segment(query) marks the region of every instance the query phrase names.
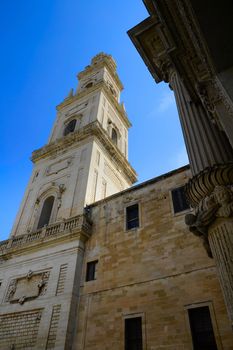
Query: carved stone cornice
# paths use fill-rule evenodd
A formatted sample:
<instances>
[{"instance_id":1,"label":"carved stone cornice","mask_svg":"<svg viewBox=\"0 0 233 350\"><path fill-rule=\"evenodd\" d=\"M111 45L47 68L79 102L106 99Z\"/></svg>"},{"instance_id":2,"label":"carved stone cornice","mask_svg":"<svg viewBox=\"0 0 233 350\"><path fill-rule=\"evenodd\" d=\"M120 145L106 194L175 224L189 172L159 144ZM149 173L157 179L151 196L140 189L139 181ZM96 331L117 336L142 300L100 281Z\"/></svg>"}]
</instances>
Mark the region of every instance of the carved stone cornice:
<instances>
[{"instance_id":1,"label":"carved stone cornice","mask_svg":"<svg viewBox=\"0 0 233 350\"><path fill-rule=\"evenodd\" d=\"M172 65L172 56L176 49L175 43L166 28L163 26L161 21L158 16L154 15L154 16L148 18L135 27L128 31L130 37L149 69L156 82L158 83L161 81L169 82L169 70Z\"/></svg>"},{"instance_id":2,"label":"carved stone cornice","mask_svg":"<svg viewBox=\"0 0 233 350\"><path fill-rule=\"evenodd\" d=\"M185 223L189 226L189 230L194 234L200 237L207 252L209 257L213 257L211 251L209 244L209 227L218 219L222 219L227 220L233 217L233 163L226 164L222 164L207 168L189 180L188 184L186 186L186 194L190 203L195 209L195 214L187 214L185 218Z\"/></svg>"},{"instance_id":3,"label":"carved stone cornice","mask_svg":"<svg viewBox=\"0 0 233 350\"><path fill-rule=\"evenodd\" d=\"M75 132L69 134L33 152L31 158L34 163L41 159L56 155L60 152L73 146L77 143L86 139L89 137L95 136L101 143L109 154L111 158L115 161L122 172L131 183L134 183L136 180L136 173L127 160L119 150L113 143L106 132L98 121L95 121L85 126L81 129Z\"/></svg>"},{"instance_id":4,"label":"carved stone cornice","mask_svg":"<svg viewBox=\"0 0 233 350\"><path fill-rule=\"evenodd\" d=\"M201 201L208 196L213 192L216 186L233 186L233 163L230 162L225 164L218 164L211 167L207 168L202 171L197 175L191 178L186 186L186 194L191 205L194 208L199 206Z\"/></svg>"},{"instance_id":5,"label":"carved stone cornice","mask_svg":"<svg viewBox=\"0 0 233 350\"><path fill-rule=\"evenodd\" d=\"M101 90L104 92L117 111L119 116L124 124L125 124L127 128L132 126L131 125L131 124L124 109L122 104L120 104L112 94L107 84L103 80L95 84L91 87L67 98L55 108L59 111L75 102L79 101L80 100L94 92Z\"/></svg>"},{"instance_id":6,"label":"carved stone cornice","mask_svg":"<svg viewBox=\"0 0 233 350\"><path fill-rule=\"evenodd\" d=\"M189 2L185 0L169 1L171 0L145 0L145 3L151 16L133 28L128 32L131 39L157 82L163 80L167 83L167 74L164 75L161 66L162 62L166 65L173 65L183 80L185 85L194 100L197 95L195 84L198 81L202 82L209 79L214 75L214 71L208 51L199 29L198 25Z\"/></svg>"}]
</instances>

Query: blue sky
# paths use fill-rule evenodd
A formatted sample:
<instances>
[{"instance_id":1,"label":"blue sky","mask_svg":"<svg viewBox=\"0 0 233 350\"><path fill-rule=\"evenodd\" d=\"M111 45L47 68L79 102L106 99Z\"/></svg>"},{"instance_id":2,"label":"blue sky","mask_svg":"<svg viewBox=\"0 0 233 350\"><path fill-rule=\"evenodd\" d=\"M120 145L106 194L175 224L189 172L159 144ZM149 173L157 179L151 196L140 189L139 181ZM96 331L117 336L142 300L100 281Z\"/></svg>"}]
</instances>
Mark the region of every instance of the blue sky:
<instances>
[{"instance_id":1,"label":"blue sky","mask_svg":"<svg viewBox=\"0 0 233 350\"><path fill-rule=\"evenodd\" d=\"M128 115L133 125L129 134L129 160L138 173L138 178L141 182L188 163L173 94L165 83L155 84L145 65L127 35L127 30L146 18L148 14L141 0L124 1L92 0L15 0L13 1L1 1L0 8L1 53L0 58L1 82L1 137L0 141L1 153L0 185L1 189L0 220L0 239L6 239L9 234L32 169L32 164L29 159L32 151L42 146L47 142L48 136L56 115L55 106L61 102L71 89L77 86L76 74L88 64L93 56L102 51L112 54L118 65L118 73L125 87L121 100L125 103Z\"/></svg>"}]
</instances>

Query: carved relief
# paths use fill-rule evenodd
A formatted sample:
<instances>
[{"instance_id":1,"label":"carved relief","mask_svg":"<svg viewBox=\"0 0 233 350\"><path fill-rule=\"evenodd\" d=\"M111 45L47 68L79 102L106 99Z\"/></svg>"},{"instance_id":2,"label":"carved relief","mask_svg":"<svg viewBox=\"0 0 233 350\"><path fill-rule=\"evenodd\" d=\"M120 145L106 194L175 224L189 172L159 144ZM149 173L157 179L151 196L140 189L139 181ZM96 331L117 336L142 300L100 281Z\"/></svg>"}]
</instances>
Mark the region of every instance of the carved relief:
<instances>
[{"instance_id":1,"label":"carved relief","mask_svg":"<svg viewBox=\"0 0 233 350\"><path fill-rule=\"evenodd\" d=\"M58 162L52 164L48 167L47 168L45 172L45 175L50 176L48 175L56 174L61 171L69 167L72 163L72 157L70 157L65 159L64 159Z\"/></svg>"},{"instance_id":2,"label":"carved relief","mask_svg":"<svg viewBox=\"0 0 233 350\"><path fill-rule=\"evenodd\" d=\"M210 225L214 222L216 218L227 218L233 216L233 193L231 187L223 186L216 186L211 194L203 199L200 204L195 214L187 214L185 218L185 223L189 226L189 230L194 234L200 237L203 241L204 246L208 254L208 256L212 257L212 254L210 250L208 238L208 229Z\"/></svg>"},{"instance_id":3,"label":"carved relief","mask_svg":"<svg viewBox=\"0 0 233 350\"><path fill-rule=\"evenodd\" d=\"M25 301L33 299L45 294L49 277L50 272L48 271L43 272L39 273L34 273L30 269L26 276L15 279L10 282L6 296L5 301L15 303L23 304Z\"/></svg>"}]
</instances>

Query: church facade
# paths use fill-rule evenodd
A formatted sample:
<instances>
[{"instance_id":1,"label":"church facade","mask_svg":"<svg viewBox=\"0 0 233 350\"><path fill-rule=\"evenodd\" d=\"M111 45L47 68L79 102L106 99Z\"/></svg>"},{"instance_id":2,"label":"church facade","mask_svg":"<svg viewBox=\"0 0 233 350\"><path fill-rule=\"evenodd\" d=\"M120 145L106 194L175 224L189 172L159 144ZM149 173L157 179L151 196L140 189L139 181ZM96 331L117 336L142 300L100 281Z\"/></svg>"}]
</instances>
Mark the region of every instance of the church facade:
<instances>
[{"instance_id":1,"label":"church facade","mask_svg":"<svg viewBox=\"0 0 233 350\"><path fill-rule=\"evenodd\" d=\"M128 129L131 125L120 99L122 84L116 72L116 64L111 56L101 53L92 59L91 64L78 74L79 84L76 92L71 91L66 99L57 108L57 117L47 145L32 153L34 169L9 239L0 243L0 349L73 349L82 350L123 349L127 350L166 349L227 349L233 349L233 337L214 262L208 255L209 251L205 241L191 234L184 222L184 216L192 212L184 197L184 186L191 177L190 167L186 166L143 183L132 187L136 180L136 173L128 161Z\"/></svg>"}]
</instances>

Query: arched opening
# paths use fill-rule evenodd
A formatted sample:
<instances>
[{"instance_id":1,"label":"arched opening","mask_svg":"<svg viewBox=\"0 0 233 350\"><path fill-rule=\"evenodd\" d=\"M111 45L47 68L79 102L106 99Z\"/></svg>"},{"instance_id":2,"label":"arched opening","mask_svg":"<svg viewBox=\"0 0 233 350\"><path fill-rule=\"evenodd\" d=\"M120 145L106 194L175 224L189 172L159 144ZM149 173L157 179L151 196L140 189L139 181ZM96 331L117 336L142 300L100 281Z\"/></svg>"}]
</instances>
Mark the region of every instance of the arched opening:
<instances>
[{"instance_id":1,"label":"arched opening","mask_svg":"<svg viewBox=\"0 0 233 350\"><path fill-rule=\"evenodd\" d=\"M74 119L70 121L66 126L64 130L64 136L65 136L74 131L75 129L76 123L76 119Z\"/></svg>"},{"instance_id":2,"label":"arched opening","mask_svg":"<svg viewBox=\"0 0 233 350\"><path fill-rule=\"evenodd\" d=\"M112 133L111 137L114 144L117 145L117 140L118 138L116 130L114 128L112 129Z\"/></svg>"},{"instance_id":3,"label":"arched opening","mask_svg":"<svg viewBox=\"0 0 233 350\"><path fill-rule=\"evenodd\" d=\"M49 223L53 206L55 198L53 197L55 196L51 196L45 199L47 200L44 201L40 216L38 223L37 229L39 229L43 227Z\"/></svg>"},{"instance_id":4,"label":"arched opening","mask_svg":"<svg viewBox=\"0 0 233 350\"><path fill-rule=\"evenodd\" d=\"M88 83L85 87L85 88L89 88L93 86L93 83L92 82Z\"/></svg>"}]
</instances>

